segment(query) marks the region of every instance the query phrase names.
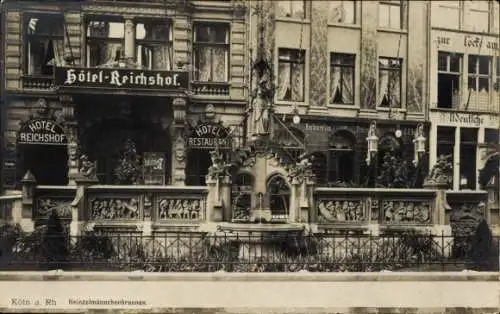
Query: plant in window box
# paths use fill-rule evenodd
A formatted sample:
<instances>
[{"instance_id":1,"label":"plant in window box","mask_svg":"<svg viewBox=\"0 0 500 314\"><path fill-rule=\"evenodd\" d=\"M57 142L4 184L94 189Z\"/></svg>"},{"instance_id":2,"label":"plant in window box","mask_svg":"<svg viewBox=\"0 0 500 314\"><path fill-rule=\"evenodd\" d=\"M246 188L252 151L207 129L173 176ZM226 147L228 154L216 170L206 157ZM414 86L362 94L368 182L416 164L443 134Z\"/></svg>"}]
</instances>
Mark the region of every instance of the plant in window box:
<instances>
[{"instance_id":1,"label":"plant in window box","mask_svg":"<svg viewBox=\"0 0 500 314\"><path fill-rule=\"evenodd\" d=\"M120 160L118 165L115 169L114 173L116 177L118 184L138 184L140 180L141 166L140 156L137 152L135 144L131 139L127 139L125 142L123 154Z\"/></svg>"}]
</instances>

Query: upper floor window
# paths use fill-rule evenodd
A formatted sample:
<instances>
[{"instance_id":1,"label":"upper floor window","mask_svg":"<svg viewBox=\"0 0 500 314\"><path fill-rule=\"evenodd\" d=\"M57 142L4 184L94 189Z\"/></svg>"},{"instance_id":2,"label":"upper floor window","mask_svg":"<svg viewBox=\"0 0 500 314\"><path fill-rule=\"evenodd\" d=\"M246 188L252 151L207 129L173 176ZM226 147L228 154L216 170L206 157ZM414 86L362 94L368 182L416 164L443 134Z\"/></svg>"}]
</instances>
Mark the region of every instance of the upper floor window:
<instances>
[{"instance_id":1,"label":"upper floor window","mask_svg":"<svg viewBox=\"0 0 500 314\"><path fill-rule=\"evenodd\" d=\"M491 68L491 57L487 56L469 55L468 58L468 92L467 103L468 109L475 106L475 109L488 109L490 101L489 96L492 69Z\"/></svg>"},{"instance_id":2,"label":"upper floor window","mask_svg":"<svg viewBox=\"0 0 500 314\"><path fill-rule=\"evenodd\" d=\"M330 92L331 90L330 99L331 103L336 104L343 104L354 105L354 86L355 64L355 55L348 54L331 53L330 78Z\"/></svg>"},{"instance_id":3,"label":"upper floor window","mask_svg":"<svg viewBox=\"0 0 500 314\"><path fill-rule=\"evenodd\" d=\"M399 108L401 105L402 65L402 60L397 58L391 58L381 57L379 60L379 89L377 105L381 107Z\"/></svg>"},{"instance_id":4,"label":"upper floor window","mask_svg":"<svg viewBox=\"0 0 500 314\"><path fill-rule=\"evenodd\" d=\"M356 2L353 0L343 0L341 1L330 1L329 6L329 22L334 23L341 23L352 24L356 23L356 16L355 12L356 6Z\"/></svg>"},{"instance_id":5,"label":"upper floor window","mask_svg":"<svg viewBox=\"0 0 500 314\"><path fill-rule=\"evenodd\" d=\"M432 22L432 26L453 29L460 29L460 21L461 1L431 1L432 9L431 16Z\"/></svg>"},{"instance_id":6,"label":"upper floor window","mask_svg":"<svg viewBox=\"0 0 500 314\"><path fill-rule=\"evenodd\" d=\"M24 19L24 25L26 40L25 74L30 75L53 75L53 70L54 66L63 64L64 50L64 18L62 15L50 14L37 14L35 15L27 15Z\"/></svg>"},{"instance_id":7,"label":"upper floor window","mask_svg":"<svg viewBox=\"0 0 500 314\"><path fill-rule=\"evenodd\" d=\"M278 80L277 99L284 101L297 101L301 102L304 101L305 77L305 50L279 48L278 73Z\"/></svg>"},{"instance_id":8,"label":"upper floor window","mask_svg":"<svg viewBox=\"0 0 500 314\"><path fill-rule=\"evenodd\" d=\"M490 13L489 6L489 1L464 1L465 8L464 15L464 25L467 30L477 32L488 32L489 30Z\"/></svg>"},{"instance_id":9,"label":"upper floor window","mask_svg":"<svg viewBox=\"0 0 500 314\"><path fill-rule=\"evenodd\" d=\"M158 21L148 21L146 22L141 22L136 24L136 49L137 63L147 69L160 70L171 70L172 66L172 39L171 28L169 24Z\"/></svg>"},{"instance_id":10,"label":"upper floor window","mask_svg":"<svg viewBox=\"0 0 500 314\"><path fill-rule=\"evenodd\" d=\"M193 63L195 68L194 73L194 80L199 81L222 82L228 82L229 44L229 28L227 24L215 23L197 23L194 27L194 40Z\"/></svg>"},{"instance_id":11,"label":"upper floor window","mask_svg":"<svg viewBox=\"0 0 500 314\"><path fill-rule=\"evenodd\" d=\"M379 1L379 27L383 28L398 29L402 29L402 19L403 13L402 6L402 2L397 0L396 1Z\"/></svg>"},{"instance_id":12,"label":"upper floor window","mask_svg":"<svg viewBox=\"0 0 500 314\"><path fill-rule=\"evenodd\" d=\"M442 52L438 52L438 99L437 108L458 108L460 102L462 66L462 55L454 53Z\"/></svg>"},{"instance_id":13,"label":"upper floor window","mask_svg":"<svg viewBox=\"0 0 500 314\"><path fill-rule=\"evenodd\" d=\"M87 66L94 67L116 62L123 58L124 46L124 23L120 21L112 21L104 19L92 19L87 22L87 47L86 52L87 62Z\"/></svg>"},{"instance_id":14,"label":"upper floor window","mask_svg":"<svg viewBox=\"0 0 500 314\"><path fill-rule=\"evenodd\" d=\"M305 17L305 1L297 0L281 0L277 2L278 10L278 16L285 17L290 17L304 19Z\"/></svg>"}]
</instances>

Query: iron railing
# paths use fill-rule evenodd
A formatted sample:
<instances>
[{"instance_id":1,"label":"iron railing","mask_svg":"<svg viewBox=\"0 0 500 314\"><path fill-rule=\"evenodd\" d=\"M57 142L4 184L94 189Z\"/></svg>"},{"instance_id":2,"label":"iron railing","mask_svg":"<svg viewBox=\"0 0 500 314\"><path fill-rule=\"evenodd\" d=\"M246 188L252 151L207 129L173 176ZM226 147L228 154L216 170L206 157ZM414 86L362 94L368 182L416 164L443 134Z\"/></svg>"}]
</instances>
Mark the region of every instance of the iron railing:
<instances>
[{"instance_id":1,"label":"iron railing","mask_svg":"<svg viewBox=\"0 0 500 314\"><path fill-rule=\"evenodd\" d=\"M23 234L4 236L0 239L1 254L0 259L0 270L32 270L53 269L76 270L123 271L140 270L162 272L210 272L223 270L230 272L287 272L300 271L323 272L352 271L457 271L466 269L484 271L498 271L498 249L500 242L500 237L460 237L420 235L408 233L389 235L349 235L326 234L248 237L231 234L211 235L191 233L182 233L147 236L135 234L90 234L79 236L48 236L36 231L30 234Z\"/></svg>"}]
</instances>

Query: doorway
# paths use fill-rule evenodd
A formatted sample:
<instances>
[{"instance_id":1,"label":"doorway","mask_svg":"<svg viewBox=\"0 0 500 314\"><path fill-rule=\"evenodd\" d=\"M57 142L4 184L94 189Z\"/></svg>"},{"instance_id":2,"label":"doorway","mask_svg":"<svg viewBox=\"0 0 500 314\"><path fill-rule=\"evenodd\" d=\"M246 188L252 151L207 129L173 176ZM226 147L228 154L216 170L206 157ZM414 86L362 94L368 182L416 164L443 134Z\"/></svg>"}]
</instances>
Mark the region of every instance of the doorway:
<instances>
[{"instance_id":1,"label":"doorway","mask_svg":"<svg viewBox=\"0 0 500 314\"><path fill-rule=\"evenodd\" d=\"M22 177L29 170L35 177L37 185L68 185L68 153L66 145L54 145L32 144L19 144L19 156L23 171Z\"/></svg>"}]
</instances>

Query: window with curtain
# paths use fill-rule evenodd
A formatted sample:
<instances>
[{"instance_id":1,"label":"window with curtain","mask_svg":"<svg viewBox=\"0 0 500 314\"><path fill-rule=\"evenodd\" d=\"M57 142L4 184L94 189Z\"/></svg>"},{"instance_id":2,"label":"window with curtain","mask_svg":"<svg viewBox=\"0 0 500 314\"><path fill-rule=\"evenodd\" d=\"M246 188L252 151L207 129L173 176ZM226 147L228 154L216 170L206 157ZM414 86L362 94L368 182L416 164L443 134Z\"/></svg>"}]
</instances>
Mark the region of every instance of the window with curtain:
<instances>
[{"instance_id":1,"label":"window with curtain","mask_svg":"<svg viewBox=\"0 0 500 314\"><path fill-rule=\"evenodd\" d=\"M356 1L352 0L344 0L340 1L329 1L329 23L335 23L356 24Z\"/></svg>"},{"instance_id":2,"label":"window with curtain","mask_svg":"<svg viewBox=\"0 0 500 314\"><path fill-rule=\"evenodd\" d=\"M432 1L431 4L432 4L431 21L433 27L439 27L451 29L460 29L460 21L461 1Z\"/></svg>"},{"instance_id":3,"label":"window with curtain","mask_svg":"<svg viewBox=\"0 0 500 314\"><path fill-rule=\"evenodd\" d=\"M229 25L221 23L197 23L194 25L193 62L195 68L194 73L194 80L202 82L228 82L229 44Z\"/></svg>"},{"instance_id":4,"label":"window with curtain","mask_svg":"<svg viewBox=\"0 0 500 314\"><path fill-rule=\"evenodd\" d=\"M379 87L377 105L380 107L401 108L401 96L402 74L402 59L381 57L379 60Z\"/></svg>"},{"instance_id":5,"label":"window with curtain","mask_svg":"<svg viewBox=\"0 0 500 314\"><path fill-rule=\"evenodd\" d=\"M444 52L438 52L438 99L437 108L458 108L460 103L462 66L462 55L460 54Z\"/></svg>"},{"instance_id":6,"label":"window with curtain","mask_svg":"<svg viewBox=\"0 0 500 314\"><path fill-rule=\"evenodd\" d=\"M279 48L278 73L278 80L277 99L283 101L297 101L301 102L304 101L305 87L305 50L291 49Z\"/></svg>"},{"instance_id":7,"label":"window with curtain","mask_svg":"<svg viewBox=\"0 0 500 314\"><path fill-rule=\"evenodd\" d=\"M464 28L469 31L480 32L488 32L489 30L490 14L489 1L464 1Z\"/></svg>"},{"instance_id":8,"label":"window with curtain","mask_svg":"<svg viewBox=\"0 0 500 314\"><path fill-rule=\"evenodd\" d=\"M379 1L379 27L383 28L398 29L402 29L402 18L403 14L402 5L402 1Z\"/></svg>"},{"instance_id":9,"label":"window with curtain","mask_svg":"<svg viewBox=\"0 0 500 314\"><path fill-rule=\"evenodd\" d=\"M492 69L491 68L491 57L487 56L469 55L468 58L468 90L467 101L468 109L471 108L487 110L489 106L489 95Z\"/></svg>"},{"instance_id":10,"label":"window with curtain","mask_svg":"<svg viewBox=\"0 0 500 314\"><path fill-rule=\"evenodd\" d=\"M354 80L355 70L355 55L351 54L331 53L330 76L330 102L334 104L354 105L354 92L355 84Z\"/></svg>"},{"instance_id":11,"label":"window with curtain","mask_svg":"<svg viewBox=\"0 0 500 314\"><path fill-rule=\"evenodd\" d=\"M172 38L171 25L162 21L156 20L154 21L145 21L136 24L136 50L137 63L141 65L146 69L155 70L172 70Z\"/></svg>"},{"instance_id":12,"label":"window with curtain","mask_svg":"<svg viewBox=\"0 0 500 314\"><path fill-rule=\"evenodd\" d=\"M87 40L87 66L92 67L102 66L108 64L118 61L123 58L124 48L124 23L121 21L112 21L104 19L92 19L87 22L87 34L86 32Z\"/></svg>"},{"instance_id":13,"label":"window with curtain","mask_svg":"<svg viewBox=\"0 0 500 314\"><path fill-rule=\"evenodd\" d=\"M59 65L63 65L64 49L64 16L56 14L38 14L34 15L26 15L24 21L24 25L26 40L25 52L26 59L25 74L30 75L34 75L49 76L53 75L53 67Z\"/></svg>"},{"instance_id":14,"label":"window with curtain","mask_svg":"<svg viewBox=\"0 0 500 314\"><path fill-rule=\"evenodd\" d=\"M278 16L285 17L290 17L304 19L305 17L305 1L297 0L280 0L278 1L277 2Z\"/></svg>"}]
</instances>

